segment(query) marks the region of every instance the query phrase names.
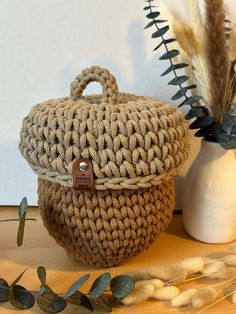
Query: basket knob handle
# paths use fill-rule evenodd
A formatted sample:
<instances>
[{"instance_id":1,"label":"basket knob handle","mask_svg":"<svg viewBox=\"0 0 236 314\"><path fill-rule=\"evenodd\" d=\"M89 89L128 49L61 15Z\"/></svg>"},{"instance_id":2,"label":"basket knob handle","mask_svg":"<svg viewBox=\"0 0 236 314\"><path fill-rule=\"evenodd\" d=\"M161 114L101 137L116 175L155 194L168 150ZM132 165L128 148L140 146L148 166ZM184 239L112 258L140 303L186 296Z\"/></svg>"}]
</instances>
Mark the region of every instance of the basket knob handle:
<instances>
[{"instance_id":1,"label":"basket knob handle","mask_svg":"<svg viewBox=\"0 0 236 314\"><path fill-rule=\"evenodd\" d=\"M102 85L103 93L102 101L108 103L115 103L117 98L118 92L118 88L115 77L106 69L98 67L99 66L92 66L92 67L84 69L81 73L81 74L77 76L71 84L71 91L70 95L74 98L78 98L82 97L83 92L88 84L91 82L98 82Z\"/></svg>"}]
</instances>

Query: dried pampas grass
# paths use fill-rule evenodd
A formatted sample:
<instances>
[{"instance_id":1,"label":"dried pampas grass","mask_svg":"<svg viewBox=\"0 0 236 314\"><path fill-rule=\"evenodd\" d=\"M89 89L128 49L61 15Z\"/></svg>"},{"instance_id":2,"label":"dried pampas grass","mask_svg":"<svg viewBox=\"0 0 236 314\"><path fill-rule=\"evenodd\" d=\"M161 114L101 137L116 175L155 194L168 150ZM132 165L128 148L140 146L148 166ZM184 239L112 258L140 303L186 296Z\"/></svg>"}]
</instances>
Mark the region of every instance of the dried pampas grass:
<instances>
[{"instance_id":1,"label":"dried pampas grass","mask_svg":"<svg viewBox=\"0 0 236 314\"><path fill-rule=\"evenodd\" d=\"M210 287L202 290L199 290L196 295L194 295L191 301L191 304L193 308L199 308L214 301L217 297L217 293L216 289Z\"/></svg>"},{"instance_id":2,"label":"dried pampas grass","mask_svg":"<svg viewBox=\"0 0 236 314\"><path fill-rule=\"evenodd\" d=\"M203 269L205 265L205 261L203 257L193 257L195 258L191 258L185 259L179 263L180 266L184 268L185 271L189 274L191 274L199 272Z\"/></svg>"},{"instance_id":3,"label":"dried pampas grass","mask_svg":"<svg viewBox=\"0 0 236 314\"><path fill-rule=\"evenodd\" d=\"M171 300L171 305L174 307L181 307L190 305L193 298L194 297L197 295L198 291L197 289L189 289L187 290L182 292L177 296Z\"/></svg>"},{"instance_id":4,"label":"dried pampas grass","mask_svg":"<svg viewBox=\"0 0 236 314\"><path fill-rule=\"evenodd\" d=\"M193 68L193 74L195 78L199 88L202 96L208 106L212 103L212 94L210 88L210 74L208 66L208 60L206 52L206 36L205 29L200 10L198 0L186 0L186 2L189 14L189 23L191 27L193 33L199 45L200 49L199 53L193 56L191 61ZM209 109L210 113L211 111L210 107Z\"/></svg>"},{"instance_id":5,"label":"dried pampas grass","mask_svg":"<svg viewBox=\"0 0 236 314\"><path fill-rule=\"evenodd\" d=\"M154 299L159 300L164 300L166 301L171 300L176 297L179 293L179 289L177 287L173 286L167 286L160 289L156 289L153 293L151 297Z\"/></svg>"},{"instance_id":6,"label":"dried pampas grass","mask_svg":"<svg viewBox=\"0 0 236 314\"><path fill-rule=\"evenodd\" d=\"M225 93L228 84L230 64L228 54L226 39L224 28L225 16L222 0L205 0L206 8L206 23L207 43L207 47L206 47L209 66L211 79L210 78L210 83L212 94L212 100L211 107L215 121L220 121L221 117L221 112L225 112L225 104L229 103L228 97Z\"/></svg>"},{"instance_id":7,"label":"dried pampas grass","mask_svg":"<svg viewBox=\"0 0 236 314\"><path fill-rule=\"evenodd\" d=\"M190 26L186 24L181 23L179 20L175 19L174 19L173 23L173 27L175 35L176 38L181 47L188 55L192 56L200 53L200 47L198 42Z\"/></svg>"},{"instance_id":8,"label":"dried pampas grass","mask_svg":"<svg viewBox=\"0 0 236 314\"><path fill-rule=\"evenodd\" d=\"M231 31L230 38L230 42L229 53L230 61L233 62L236 60L236 26L234 26Z\"/></svg>"},{"instance_id":9,"label":"dried pampas grass","mask_svg":"<svg viewBox=\"0 0 236 314\"><path fill-rule=\"evenodd\" d=\"M202 308L198 313L202 312L219 302L227 297L232 295L232 302L236 304L236 291L232 291L228 294L221 298L216 297L224 292L223 288L231 287L232 284L236 284L236 254L230 254L218 259L212 259L204 257L198 257L188 258L173 264L158 265L137 271L133 276L136 281L135 288L131 293L121 300L122 304L129 305L136 304L148 299L153 299L161 301L169 301L172 307L182 307L187 306L194 309ZM214 280L212 285L206 284L200 288L193 287L181 291L180 287L183 283L185 285L205 278ZM236 245L234 244L229 247L234 250ZM175 283L178 287L172 285Z\"/></svg>"},{"instance_id":10,"label":"dried pampas grass","mask_svg":"<svg viewBox=\"0 0 236 314\"><path fill-rule=\"evenodd\" d=\"M188 274L187 272L181 265L177 264L169 264L165 265L158 265L139 271L133 276L136 281L140 280L151 279L157 278L166 281L170 281L174 279L176 283L177 282L185 280Z\"/></svg>"}]
</instances>

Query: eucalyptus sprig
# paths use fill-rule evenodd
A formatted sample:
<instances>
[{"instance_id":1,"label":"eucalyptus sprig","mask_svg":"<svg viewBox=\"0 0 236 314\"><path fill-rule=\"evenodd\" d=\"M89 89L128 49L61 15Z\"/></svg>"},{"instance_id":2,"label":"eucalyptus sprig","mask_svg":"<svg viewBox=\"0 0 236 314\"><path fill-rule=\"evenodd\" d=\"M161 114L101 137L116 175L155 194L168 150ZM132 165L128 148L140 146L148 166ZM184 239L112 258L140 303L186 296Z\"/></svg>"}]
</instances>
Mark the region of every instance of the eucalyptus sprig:
<instances>
[{"instance_id":1,"label":"eucalyptus sprig","mask_svg":"<svg viewBox=\"0 0 236 314\"><path fill-rule=\"evenodd\" d=\"M9 285L5 279L0 278L0 302L10 302L15 307L19 309L28 309L34 306L36 301L41 310L47 313L58 313L63 311L69 303L85 308L90 311L94 311L94 309L99 308L106 312L112 312L112 305L106 297L105 292L110 291L116 303L119 303L120 299L124 298L130 293L131 293L135 286L134 280L130 277L126 275L120 275L112 278L110 273L103 273L93 282L88 293L84 293L80 291L80 288L89 280L90 276L89 274L83 276L77 280L70 286L65 294L58 294L51 289L47 283L46 278L46 270L43 266L39 266L37 270L37 274L40 281L41 285L38 291L31 291L20 285L18 283L26 271L27 269L24 271Z\"/></svg>"},{"instance_id":2,"label":"eucalyptus sprig","mask_svg":"<svg viewBox=\"0 0 236 314\"><path fill-rule=\"evenodd\" d=\"M26 197L24 197L21 202L19 206L18 215L19 213L19 218L9 219L0 219L0 222L5 222L18 221L19 223L17 234L17 245L20 247L23 243L24 234L25 226L25 221L36 221L36 219L32 218L26 218L26 215L29 208L28 206L28 202Z\"/></svg>"},{"instance_id":3,"label":"eucalyptus sprig","mask_svg":"<svg viewBox=\"0 0 236 314\"><path fill-rule=\"evenodd\" d=\"M198 0L191 0L187 1L190 10L194 20L192 25L184 24L174 19L173 25L162 13L158 6L154 6L155 0L145 0L146 4L143 10L147 12L146 17L149 21L145 28L155 27L152 38L160 40L159 44L154 48L154 51L164 47L165 53L158 59L163 60L169 60L170 64L168 68L162 75L163 77L172 73L174 76L168 84L179 88L178 92L170 99L175 100L183 99L179 106L180 107L187 105L190 109L186 116L187 120L195 119L190 125L190 129L198 129L194 136L203 137L207 140L219 143L224 149L232 149L236 148L236 124L235 111L236 105L234 101L236 89L236 74L235 70L236 58L236 27L230 29L223 8L223 0L205 0L206 8L206 24L204 24L200 11ZM180 74L179 70L186 70L186 75ZM186 60L187 58L188 62L181 62ZM178 45L174 44L178 41Z\"/></svg>"}]
</instances>

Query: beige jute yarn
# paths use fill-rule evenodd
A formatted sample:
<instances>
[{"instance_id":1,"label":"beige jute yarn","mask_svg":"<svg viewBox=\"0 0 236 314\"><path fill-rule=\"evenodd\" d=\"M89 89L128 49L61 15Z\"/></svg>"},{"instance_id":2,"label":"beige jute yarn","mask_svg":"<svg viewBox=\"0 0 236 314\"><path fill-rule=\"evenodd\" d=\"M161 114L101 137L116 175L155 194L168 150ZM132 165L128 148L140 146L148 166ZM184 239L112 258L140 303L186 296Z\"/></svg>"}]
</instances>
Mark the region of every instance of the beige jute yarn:
<instances>
[{"instance_id":1,"label":"beige jute yarn","mask_svg":"<svg viewBox=\"0 0 236 314\"><path fill-rule=\"evenodd\" d=\"M155 99L123 93L119 93L115 78L105 69L94 66L85 70L71 83L71 97L49 100L36 105L31 110L28 116L24 119L21 134L20 151L38 177L38 187L39 205L44 223L51 236L72 256L83 263L101 266L111 266L119 264L149 247L159 233L164 230L169 223L174 206L174 193L173 178L188 155L189 148L187 123L179 110ZM72 185L73 163L80 158L89 159L93 165L95 191L75 190ZM91 81L97 81L102 85L103 91L102 95L83 96L83 91Z\"/></svg>"}]
</instances>

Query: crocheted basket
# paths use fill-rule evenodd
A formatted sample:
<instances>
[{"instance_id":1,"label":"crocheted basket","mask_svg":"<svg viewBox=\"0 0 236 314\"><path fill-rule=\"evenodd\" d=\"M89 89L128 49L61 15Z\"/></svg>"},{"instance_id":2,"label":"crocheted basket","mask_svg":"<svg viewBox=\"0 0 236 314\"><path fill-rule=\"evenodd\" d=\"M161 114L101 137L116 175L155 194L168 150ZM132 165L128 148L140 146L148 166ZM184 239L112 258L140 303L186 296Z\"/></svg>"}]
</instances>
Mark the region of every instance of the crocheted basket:
<instances>
[{"instance_id":1,"label":"crocheted basket","mask_svg":"<svg viewBox=\"0 0 236 314\"><path fill-rule=\"evenodd\" d=\"M71 83L71 96L59 99L53 99L34 106L23 122L21 133L20 151L38 177L38 186L39 206L44 223L50 235L72 256L83 263L101 266L114 266L148 248L161 231L168 226L174 207L174 191L173 178L188 155L189 148L188 137L188 126L180 111L154 99L123 93L119 93L115 78L106 70L95 66L85 70ZM92 164L93 189L86 189L75 187L73 177L76 161L83 159L79 166L82 172L88 169L88 163ZM103 95L82 96L83 91L91 81L101 82Z\"/></svg>"}]
</instances>

